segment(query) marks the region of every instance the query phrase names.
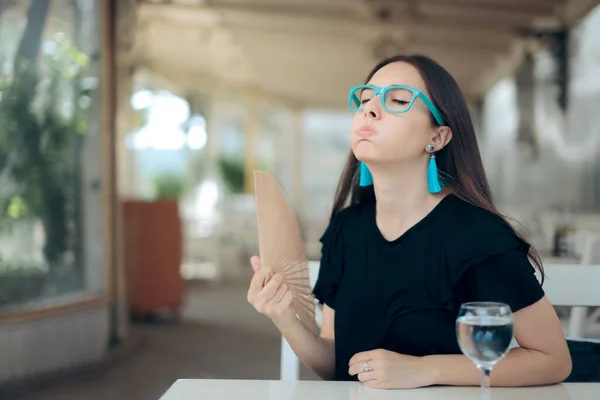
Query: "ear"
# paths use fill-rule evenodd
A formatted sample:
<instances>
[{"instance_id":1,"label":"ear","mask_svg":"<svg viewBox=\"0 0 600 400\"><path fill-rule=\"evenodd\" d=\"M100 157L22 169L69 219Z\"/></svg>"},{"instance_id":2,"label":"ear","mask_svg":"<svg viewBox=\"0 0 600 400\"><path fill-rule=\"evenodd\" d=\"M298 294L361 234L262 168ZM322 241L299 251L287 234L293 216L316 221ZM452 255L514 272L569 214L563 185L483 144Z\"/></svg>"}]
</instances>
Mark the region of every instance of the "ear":
<instances>
[{"instance_id":1,"label":"ear","mask_svg":"<svg viewBox=\"0 0 600 400\"><path fill-rule=\"evenodd\" d=\"M436 128L434 135L432 137L431 142L435 147L435 152L439 151L443 148L449 143L452 138L452 133L451 129L447 126L441 126Z\"/></svg>"}]
</instances>

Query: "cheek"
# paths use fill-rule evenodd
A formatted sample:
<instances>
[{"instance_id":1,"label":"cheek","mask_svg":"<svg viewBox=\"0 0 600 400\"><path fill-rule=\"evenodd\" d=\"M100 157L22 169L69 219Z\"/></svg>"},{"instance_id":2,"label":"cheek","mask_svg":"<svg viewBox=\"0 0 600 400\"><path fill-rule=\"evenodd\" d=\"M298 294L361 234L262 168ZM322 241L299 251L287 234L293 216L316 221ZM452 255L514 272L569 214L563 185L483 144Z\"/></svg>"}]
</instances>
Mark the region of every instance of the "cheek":
<instances>
[{"instance_id":1,"label":"cheek","mask_svg":"<svg viewBox=\"0 0 600 400\"><path fill-rule=\"evenodd\" d=\"M399 118L395 121L385 128L385 133L386 151L395 154L400 154L408 156L420 154L427 144L427 132L422 122L409 118L403 119Z\"/></svg>"},{"instance_id":2,"label":"cheek","mask_svg":"<svg viewBox=\"0 0 600 400\"><path fill-rule=\"evenodd\" d=\"M401 146L410 144L415 138L414 134L415 130L414 122L409 119L411 118L404 118L400 115L386 121L384 131L386 139L391 145L397 145Z\"/></svg>"},{"instance_id":3,"label":"cheek","mask_svg":"<svg viewBox=\"0 0 600 400\"><path fill-rule=\"evenodd\" d=\"M352 132L356 131L358 129L364 124L365 118L363 117L361 112L356 112L353 114L352 123Z\"/></svg>"}]
</instances>

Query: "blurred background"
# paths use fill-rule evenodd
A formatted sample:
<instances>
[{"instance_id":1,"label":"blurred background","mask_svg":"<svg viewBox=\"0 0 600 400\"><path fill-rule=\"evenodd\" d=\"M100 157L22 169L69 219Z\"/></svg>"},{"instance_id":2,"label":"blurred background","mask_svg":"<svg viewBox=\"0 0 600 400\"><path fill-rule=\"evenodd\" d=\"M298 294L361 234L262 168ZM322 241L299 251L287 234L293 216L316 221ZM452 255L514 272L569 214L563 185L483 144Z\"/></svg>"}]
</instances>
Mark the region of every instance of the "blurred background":
<instances>
[{"instance_id":1,"label":"blurred background","mask_svg":"<svg viewBox=\"0 0 600 400\"><path fill-rule=\"evenodd\" d=\"M247 304L246 293L251 273L249 257L258 252L252 173L255 168L270 172L278 179L298 214L310 260L320 259L319 238L327 224L336 184L349 149L350 114L345 107L348 88L362 82L376 62L393 54L422 53L436 59L456 77L470 105L486 170L500 210L515 219L549 264L600 264L600 3L592 0L0 0L0 399L157 399L178 378L279 379L282 339L270 322ZM568 335L600 337L599 308L556 305ZM300 379L316 379L302 369ZM590 286L600 292L600 281Z\"/></svg>"}]
</instances>

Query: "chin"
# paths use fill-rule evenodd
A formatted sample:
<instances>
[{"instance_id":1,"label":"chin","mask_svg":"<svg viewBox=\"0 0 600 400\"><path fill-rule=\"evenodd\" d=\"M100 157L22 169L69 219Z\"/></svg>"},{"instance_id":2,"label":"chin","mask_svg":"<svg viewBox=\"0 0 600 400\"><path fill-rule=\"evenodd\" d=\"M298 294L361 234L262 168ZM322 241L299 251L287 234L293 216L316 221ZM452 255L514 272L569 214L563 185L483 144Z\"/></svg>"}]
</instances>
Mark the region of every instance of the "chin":
<instances>
[{"instance_id":1,"label":"chin","mask_svg":"<svg viewBox=\"0 0 600 400\"><path fill-rule=\"evenodd\" d=\"M355 157L360 161L366 162L373 161L377 159L376 152L372 143L363 140L355 144L352 149Z\"/></svg>"},{"instance_id":2,"label":"chin","mask_svg":"<svg viewBox=\"0 0 600 400\"><path fill-rule=\"evenodd\" d=\"M376 160L377 158L372 155L368 154L364 154L364 152L358 152L354 151L354 155L358 161L365 162L377 161Z\"/></svg>"}]
</instances>

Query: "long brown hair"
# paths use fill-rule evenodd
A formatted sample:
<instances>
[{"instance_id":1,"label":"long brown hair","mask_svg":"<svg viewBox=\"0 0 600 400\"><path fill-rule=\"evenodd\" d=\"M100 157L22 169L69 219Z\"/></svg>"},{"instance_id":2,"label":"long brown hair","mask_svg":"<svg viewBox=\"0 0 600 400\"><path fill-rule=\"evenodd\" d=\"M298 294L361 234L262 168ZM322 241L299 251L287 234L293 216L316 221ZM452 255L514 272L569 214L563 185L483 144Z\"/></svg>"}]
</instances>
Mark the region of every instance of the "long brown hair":
<instances>
[{"instance_id":1,"label":"long brown hair","mask_svg":"<svg viewBox=\"0 0 600 400\"><path fill-rule=\"evenodd\" d=\"M440 171L453 177L447 181L447 190L464 201L486 210L502 218L508 223L507 218L499 212L494 204L491 190L483 166L474 128L466 102L456 81L442 66L428 57L421 55L399 55L384 60L374 67L366 79L367 83L380 68L395 62L406 62L415 67L423 78L431 100L441 113L446 123L453 133L452 140L441 150L436 153L437 166ZM351 150L337 187L332 213L333 216L348 205L375 201L374 186L359 187L359 163ZM516 235L530 246L529 257L541 274L543 283L544 273L540 256L536 249L515 231ZM432 122L437 125L436 121L432 118Z\"/></svg>"}]
</instances>

